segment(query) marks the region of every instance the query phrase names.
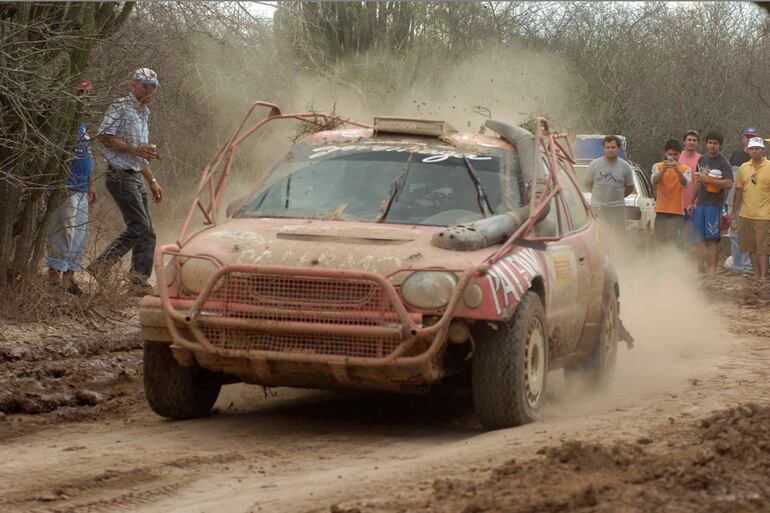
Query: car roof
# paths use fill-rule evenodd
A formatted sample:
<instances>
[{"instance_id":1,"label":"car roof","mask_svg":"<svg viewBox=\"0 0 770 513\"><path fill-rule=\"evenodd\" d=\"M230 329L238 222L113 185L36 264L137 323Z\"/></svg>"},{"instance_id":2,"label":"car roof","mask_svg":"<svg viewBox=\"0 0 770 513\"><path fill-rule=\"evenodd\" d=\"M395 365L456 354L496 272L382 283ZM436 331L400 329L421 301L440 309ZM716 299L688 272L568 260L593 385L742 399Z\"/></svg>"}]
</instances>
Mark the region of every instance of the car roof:
<instances>
[{"instance_id":1,"label":"car roof","mask_svg":"<svg viewBox=\"0 0 770 513\"><path fill-rule=\"evenodd\" d=\"M313 144L327 144L332 141L339 142L351 142L362 139L374 141L385 140L390 142L399 141L406 143L418 141L430 145L432 141L437 146L444 146L448 144L459 148L492 149L497 149L516 153L515 148L508 142L494 135L476 134L465 132L451 132L438 137L393 133L379 133L375 135L373 129L355 128L346 128L344 129L322 131L310 134L301 141Z\"/></svg>"}]
</instances>

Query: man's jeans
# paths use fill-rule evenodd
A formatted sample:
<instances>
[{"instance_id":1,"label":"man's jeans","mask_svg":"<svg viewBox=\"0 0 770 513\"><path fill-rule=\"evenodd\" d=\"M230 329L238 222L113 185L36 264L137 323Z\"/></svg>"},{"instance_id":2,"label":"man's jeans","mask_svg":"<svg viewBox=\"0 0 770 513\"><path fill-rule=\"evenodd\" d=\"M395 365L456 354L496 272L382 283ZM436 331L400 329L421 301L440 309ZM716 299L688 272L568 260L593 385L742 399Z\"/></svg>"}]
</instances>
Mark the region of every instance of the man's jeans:
<instances>
[{"instance_id":1,"label":"man's jeans","mask_svg":"<svg viewBox=\"0 0 770 513\"><path fill-rule=\"evenodd\" d=\"M128 251L132 251L131 269L133 277L132 281L136 283L145 283L151 274L156 238L152 225L148 202L148 193L141 173L110 169L107 175L105 186L121 211L126 227L107 247L92 265L97 268L111 266L123 257Z\"/></svg>"},{"instance_id":2,"label":"man's jeans","mask_svg":"<svg viewBox=\"0 0 770 513\"><path fill-rule=\"evenodd\" d=\"M81 262L88 237L88 192L71 192L63 199L61 204L53 214L48 236L48 253L44 266L62 272L70 272L81 271Z\"/></svg>"}]
</instances>

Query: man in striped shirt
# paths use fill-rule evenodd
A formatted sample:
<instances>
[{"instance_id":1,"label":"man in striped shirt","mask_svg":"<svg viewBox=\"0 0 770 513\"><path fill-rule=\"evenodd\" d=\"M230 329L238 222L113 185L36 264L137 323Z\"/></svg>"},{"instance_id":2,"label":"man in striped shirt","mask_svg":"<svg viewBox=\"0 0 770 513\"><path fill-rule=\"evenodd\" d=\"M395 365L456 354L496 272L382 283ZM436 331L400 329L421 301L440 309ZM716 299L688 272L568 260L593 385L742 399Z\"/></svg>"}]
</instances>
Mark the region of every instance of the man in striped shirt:
<instances>
[{"instance_id":1,"label":"man in striped shirt","mask_svg":"<svg viewBox=\"0 0 770 513\"><path fill-rule=\"evenodd\" d=\"M150 215L147 186L156 204L163 199L163 191L150 167L150 161L158 158L155 148L149 144L149 131L148 122L150 113L148 105L152 100L159 84L157 74L149 68L140 68L132 74L130 94L113 102L107 111L98 132L98 140L105 146L104 153L108 163L108 172L105 186L121 211L126 227L91 264L87 270L99 278L128 252L132 251L130 282L132 286L131 292L136 295L143 295L153 292L147 281L151 274L156 239Z\"/></svg>"}]
</instances>

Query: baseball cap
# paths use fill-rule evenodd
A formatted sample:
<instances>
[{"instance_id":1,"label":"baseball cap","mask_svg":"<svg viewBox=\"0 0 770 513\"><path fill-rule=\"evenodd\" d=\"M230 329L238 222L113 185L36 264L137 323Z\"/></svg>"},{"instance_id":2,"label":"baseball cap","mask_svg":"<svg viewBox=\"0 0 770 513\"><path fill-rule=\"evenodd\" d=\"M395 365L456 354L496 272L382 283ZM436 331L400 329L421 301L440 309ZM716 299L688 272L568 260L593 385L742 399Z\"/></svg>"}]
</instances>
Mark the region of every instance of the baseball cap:
<instances>
[{"instance_id":1,"label":"baseball cap","mask_svg":"<svg viewBox=\"0 0 770 513\"><path fill-rule=\"evenodd\" d=\"M93 88L92 84L88 78L83 77L80 80L78 85L76 89L76 95L79 96L85 93L93 93Z\"/></svg>"},{"instance_id":2,"label":"baseball cap","mask_svg":"<svg viewBox=\"0 0 770 513\"><path fill-rule=\"evenodd\" d=\"M743 132L741 133L744 135L748 135L753 137L757 137L759 136L759 132L758 128L744 128Z\"/></svg>"},{"instance_id":3,"label":"baseball cap","mask_svg":"<svg viewBox=\"0 0 770 513\"><path fill-rule=\"evenodd\" d=\"M149 68L139 68L132 74L132 79L136 81L157 86L159 86L158 76L156 72Z\"/></svg>"},{"instance_id":4,"label":"baseball cap","mask_svg":"<svg viewBox=\"0 0 770 513\"><path fill-rule=\"evenodd\" d=\"M763 139L759 137L752 137L749 141L747 145L747 148L758 147L764 148L765 146Z\"/></svg>"}]
</instances>

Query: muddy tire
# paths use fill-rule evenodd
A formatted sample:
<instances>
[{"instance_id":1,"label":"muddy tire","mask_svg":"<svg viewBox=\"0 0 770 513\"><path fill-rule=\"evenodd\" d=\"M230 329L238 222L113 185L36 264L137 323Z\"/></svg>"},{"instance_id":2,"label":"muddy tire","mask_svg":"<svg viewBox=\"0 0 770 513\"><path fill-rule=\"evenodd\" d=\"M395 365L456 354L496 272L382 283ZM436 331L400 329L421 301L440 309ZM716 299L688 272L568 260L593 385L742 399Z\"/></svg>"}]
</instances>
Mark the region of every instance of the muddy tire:
<instances>
[{"instance_id":1,"label":"muddy tire","mask_svg":"<svg viewBox=\"0 0 770 513\"><path fill-rule=\"evenodd\" d=\"M475 332L475 350L472 361L472 384L474 407L479 420L486 428L495 429L510 427L532 422L538 418L544 402L548 359L547 329L543 304L536 292L529 291L524 295L511 322L498 324L496 329L483 322Z\"/></svg>"},{"instance_id":2,"label":"muddy tire","mask_svg":"<svg viewBox=\"0 0 770 513\"><path fill-rule=\"evenodd\" d=\"M570 381L579 381L587 386L592 390L601 390L608 386L614 374L617 357L617 349L620 333L619 306L618 298L612 291L605 304L601 329L598 340L590 356L578 363L565 369L565 377Z\"/></svg>"},{"instance_id":3,"label":"muddy tire","mask_svg":"<svg viewBox=\"0 0 770 513\"><path fill-rule=\"evenodd\" d=\"M173 356L169 345L145 340L143 358L145 396L152 410L160 416L175 419L190 419L204 416L208 414L216 401L222 386L212 374L205 370L195 366L187 367L179 365Z\"/></svg>"}]
</instances>

